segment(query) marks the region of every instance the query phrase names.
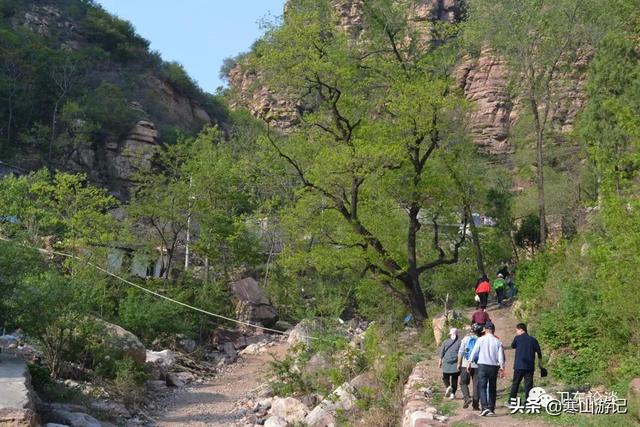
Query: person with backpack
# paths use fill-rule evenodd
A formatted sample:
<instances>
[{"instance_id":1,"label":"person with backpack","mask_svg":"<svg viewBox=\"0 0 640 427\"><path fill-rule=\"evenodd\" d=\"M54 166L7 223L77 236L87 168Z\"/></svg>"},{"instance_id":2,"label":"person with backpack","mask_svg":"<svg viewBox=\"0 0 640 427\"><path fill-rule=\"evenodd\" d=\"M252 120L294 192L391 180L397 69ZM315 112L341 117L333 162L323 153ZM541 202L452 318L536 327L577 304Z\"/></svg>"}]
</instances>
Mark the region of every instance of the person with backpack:
<instances>
[{"instance_id":1,"label":"person with backpack","mask_svg":"<svg viewBox=\"0 0 640 427\"><path fill-rule=\"evenodd\" d=\"M476 284L475 294L479 297L480 301L478 306L486 308L488 304L488 297L491 290L491 285L486 275L483 275Z\"/></svg>"},{"instance_id":2,"label":"person with backpack","mask_svg":"<svg viewBox=\"0 0 640 427\"><path fill-rule=\"evenodd\" d=\"M477 374L477 364L471 360L471 353L478 339L483 333L483 326L474 323L471 327L469 334L463 338L458 353L458 368L460 372L460 387L462 391L464 401L463 408L467 408L471 403L474 410L479 410L479 398ZM469 384L473 381L473 393L471 394L469 390Z\"/></svg>"},{"instance_id":3,"label":"person with backpack","mask_svg":"<svg viewBox=\"0 0 640 427\"><path fill-rule=\"evenodd\" d=\"M494 416L497 393L497 381L498 375L504 376L505 358L502 342L498 338L494 336L495 328L494 323L488 322L485 326L485 333L482 337L478 338L471 352L471 360L478 364L477 373L479 394L482 410L480 416Z\"/></svg>"},{"instance_id":4,"label":"person with backpack","mask_svg":"<svg viewBox=\"0 0 640 427\"><path fill-rule=\"evenodd\" d=\"M443 370L443 382L445 386L445 396L450 399L454 399L457 390L459 374L458 365L458 353L461 345L461 341L458 336L458 332L456 328L451 328L450 331L449 338L444 341L439 353L440 357L438 365Z\"/></svg>"},{"instance_id":5,"label":"person with backpack","mask_svg":"<svg viewBox=\"0 0 640 427\"><path fill-rule=\"evenodd\" d=\"M533 387L533 379L535 368L535 357L537 354L540 370L544 370L542 363L542 354L540 346L536 338L528 335L526 323L518 323L516 326L516 335L510 347L515 348L514 372L510 395L510 404L517 396L521 381L524 379L525 397L524 402L528 397L529 393Z\"/></svg>"},{"instance_id":6,"label":"person with backpack","mask_svg":"<svg viewBox=\"0 0 640 427\"><path fill-rule=\"evenodd\" d=\"M499 273L498 272L496 280L494 282L493 287L495 290L499 308L500 308L504 307L503 302L504 298L504 294L506 286L506 282L505 282L503 274Z\"/></svg>"},{"instance_id":7,"label":"person with backpack","mask_svg":"<svg viewBox=\"0 0 640 427\"><path fill-rule=\"evenodd\" d=\"M482 307L476 310L472 315L471 320L471 324L477 324L484 327L484 326L487 322L491 321L489 314L486 311L486 306L482 306Z\"/></svg>"}]
</instances>

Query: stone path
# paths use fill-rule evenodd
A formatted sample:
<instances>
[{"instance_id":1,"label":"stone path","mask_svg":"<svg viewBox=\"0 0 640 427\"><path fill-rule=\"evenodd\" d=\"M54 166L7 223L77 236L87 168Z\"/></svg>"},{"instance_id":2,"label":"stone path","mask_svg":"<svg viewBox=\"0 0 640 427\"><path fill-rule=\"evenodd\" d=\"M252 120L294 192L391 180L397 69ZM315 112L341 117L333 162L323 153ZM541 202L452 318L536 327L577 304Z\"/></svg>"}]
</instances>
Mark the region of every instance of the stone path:
<instances>
[{"instance_id":1,"label":"stone path","mask_svg":"<svg viewBox=\"0 0 640 427\"><path fill-rule=\"evenodd\" d=\"M505 377L498 380L496 408L495 417L479 417L479 411L474 410L470 407L466 409L461 408L463 404L462 393L459 387L454 400L443 398L439 404L434 406L446 407L448 412L452 414L445 425L483 426L512 426L516 425L529 427L548 426L548 424L536 419L528 420L510 415L510 411L504 404L508 400L512 378L515 352L510 346L515 333L515 326L518 322L512 314L510 307L500 308L494 303L487 308L491 318L496 327L496 335L503 341L506 359L506 368ZM425 378L427 384L433 386L436 395L442 396L444 392L443 387L441 370L438 366L438 356L434 355L431 359L421 365L422 371L421 375ZM465 313L465 318L470 319L473 309ZM433 425L444 425L432 420ZM538 373L533 381L539 380ZM467 335L465 330L462 336Z\"/></svg>"},{"instance_id":2,"label":"stone path","mask_svg":"<svg viewBox=\"0 0 640 427\"><path fill-rule=\"evenodd\" d=\"M0 353L0 425L13 425L17 426L30 425L31 421L35 416L33 409L32 395L30 389L30 378L26 364L22 358Z\"/></svg>"},{"instance_id":3,"label":"stone path","mask_svg":"<svg viewBox=\"0 0 640 427\"><path fill-rule=\"evenodd\" d=\"M235 404L244 398L261 384L264 376L268 369L269 362L273 360L272 355L281 358L286 353L287 343L279 343L274 346L268 347L266 352L253 355L245 355L228 370L208 383L192 385L178 390L159 403L164 410L151 416L156 425L168 427L187 426L207 426L224 427L232 426L247 414Z\"/></svg>"}]
</instances>

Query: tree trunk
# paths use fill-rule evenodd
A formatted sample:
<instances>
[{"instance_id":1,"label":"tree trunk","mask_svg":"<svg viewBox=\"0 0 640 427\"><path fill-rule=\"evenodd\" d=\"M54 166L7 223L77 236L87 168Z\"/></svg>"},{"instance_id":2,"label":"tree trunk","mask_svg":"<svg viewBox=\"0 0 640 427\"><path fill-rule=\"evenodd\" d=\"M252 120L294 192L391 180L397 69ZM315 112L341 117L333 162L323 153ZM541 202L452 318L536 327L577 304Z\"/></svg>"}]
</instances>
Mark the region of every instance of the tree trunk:
<instances>
[{"instance_id":1,"label":"tree trunk","mask_svg":"<svg viewBox=\"0 0 640 427\"><path fill-rule=\"evenodd\" d=\"M420 324L429 317L427 313L425 297L420 285L418 274L411 274L403 281L408 293L411 312L416 322Z\"/></svg>"},{"instance_id":2,"label":"tree trunk","mask_svg":"<svg viewBox=\"0 0 640 427\"><path fill-rule=\"evenodd\" d=\"M55 138L56 130L57 116L59 105L59 103L62 98L58 98L55 103L52 117L51 128L51 132L48 150L48 160L49 168L52 169L51 163L52 157L52 153L53 145Z\"/></svg>"},{"instance_id":3,"label":"tree trunk","mask_svg":"<svg viewBox=\"0 0 640 427\"><path fill-rule=\"evenodd\" d=\"M538 112L538 106L536 100L532 98L530 100L530 104L534 120L536 136L537 173L538 205L539 222L540 228L539 234L540 238L540 247L543 251L547 240L546 227L545 199L544 194L544 157L543 153L544 135Z\"/></svg>"}]
</instances>

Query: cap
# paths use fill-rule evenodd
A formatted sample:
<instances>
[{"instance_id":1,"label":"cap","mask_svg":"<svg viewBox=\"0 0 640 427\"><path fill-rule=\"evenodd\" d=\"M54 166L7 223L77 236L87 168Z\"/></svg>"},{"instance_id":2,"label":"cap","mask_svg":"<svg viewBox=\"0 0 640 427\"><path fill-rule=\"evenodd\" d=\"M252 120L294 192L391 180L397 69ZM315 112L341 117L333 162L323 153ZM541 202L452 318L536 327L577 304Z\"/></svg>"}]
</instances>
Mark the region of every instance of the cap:
<instances>
[{"instance_id":1,"label":"cap","mask_svg":"<svg viewBox=\"0 0 640 427\"><path fill-rule=\"evenodd\" d=\"M484 328L487 329L491 330L495 330L495 325L490 321L489 321L485 323Z\"/></svg>"}]
</instances>

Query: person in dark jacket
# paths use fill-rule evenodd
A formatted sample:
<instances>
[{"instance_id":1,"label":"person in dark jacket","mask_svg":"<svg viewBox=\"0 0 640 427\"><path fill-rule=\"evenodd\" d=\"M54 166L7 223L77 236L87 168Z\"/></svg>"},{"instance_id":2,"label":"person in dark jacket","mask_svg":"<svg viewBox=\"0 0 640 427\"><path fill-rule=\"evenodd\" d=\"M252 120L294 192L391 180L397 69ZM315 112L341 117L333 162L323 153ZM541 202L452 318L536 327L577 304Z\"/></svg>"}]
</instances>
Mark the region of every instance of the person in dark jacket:
<instances>
[{"instance_id":1,"label":"person in dark jacket","mask_svg":"<svg viewBox=\"0 0 640 427\"><path fill-rule=\"evenodd\" d=\"M519 323L516 327L516 335L512 343L511 347L515 349L514 372L510 395L510 403L517 397L520 385L524 378L525 397L524 402L527 399L530 391L533 387L533 379L535 368L535 356L538 355L539 366L542 370L542 354L540 346L536 338L528 335L526 323Z\"/></svg>"},{"instance_id":2,"label":"person in dark jacket","mask_svg":"<svg viewBox=\"0 0 640 427\"><path fill-rule=\"evenodd\" d=\"M445 386L445 398L454 399L457 390L459 374L460 374L458 366L458 353L460 348L461 342L458 336L458 332L456 328L451 328L449 338L443 342L442 346L439 352L440 357L438 366L442 368L443 374L443 382Z\"/></svg>"}]
</instances>

